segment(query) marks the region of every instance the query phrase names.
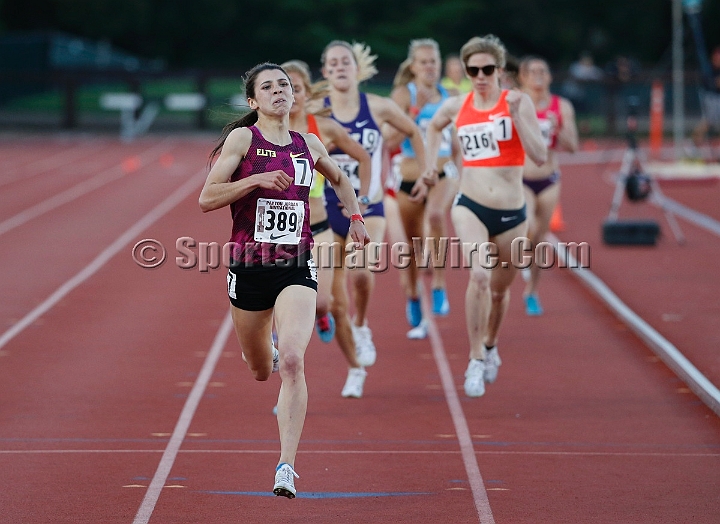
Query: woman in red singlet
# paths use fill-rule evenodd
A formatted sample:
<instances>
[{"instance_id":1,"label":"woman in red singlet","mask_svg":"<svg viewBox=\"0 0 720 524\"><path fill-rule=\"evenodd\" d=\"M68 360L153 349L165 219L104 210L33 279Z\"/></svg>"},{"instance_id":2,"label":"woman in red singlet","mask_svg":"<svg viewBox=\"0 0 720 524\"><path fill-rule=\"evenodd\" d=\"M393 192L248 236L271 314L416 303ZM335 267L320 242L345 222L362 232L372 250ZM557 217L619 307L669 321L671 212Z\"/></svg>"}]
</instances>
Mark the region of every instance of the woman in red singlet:
<instances>
[{"instance_id":1,"label":"woman in red singlet","mask_svg":"<svg viewBox=\"0 0 720 524\"><path fill-rule=\"evenodd\" d=\"M548 160L538 167L529 157L525 162L523 176L527 206L528 225L528 235L533 247L543 241L548 230L552 215L559 201L560 191L560 170L556 150L561 148L574 153L578 148L578 134L573 107L569 100L550 93L550 86L552 79L547 62L540 57L526 57L521 61L519 69L519 78L522 90L528 94L533 102L548 151ZM537 289L541 271L539 267L533 263L524 275L529 276L523 295L527 314L533 316L541 315L543 311L537 293Z\"/></svg>"},{"instance_id":2,"label":"woman in red singlet","mask_svg":"<svg viewBox=\"0 0 720 524\"><path fill-rule=\"evenodd\" d=\"M494 383L501 362L496 345L500 326L509 303L509 289L516 272L511 255L511 246L514 239L525 235L527 230L522 175L525 154L539 166L547 160L547 152L531 100L528 95L516 90L503 90L500 86L500 75L506 59L505 48L496 36L471 38L461 49L461 58L473 86L472 92L447 99L436 112L428 127L425 177L431 179L437 176L437 158L443 128L454 121L462 149L463 163L459 192L451 212L454 227L463 244L464 257L471 267L465 302L470 347L469 362L465 375L464 389L468 397L479 397L485 393L485 382Z\"/></svg>"}]
</instances>

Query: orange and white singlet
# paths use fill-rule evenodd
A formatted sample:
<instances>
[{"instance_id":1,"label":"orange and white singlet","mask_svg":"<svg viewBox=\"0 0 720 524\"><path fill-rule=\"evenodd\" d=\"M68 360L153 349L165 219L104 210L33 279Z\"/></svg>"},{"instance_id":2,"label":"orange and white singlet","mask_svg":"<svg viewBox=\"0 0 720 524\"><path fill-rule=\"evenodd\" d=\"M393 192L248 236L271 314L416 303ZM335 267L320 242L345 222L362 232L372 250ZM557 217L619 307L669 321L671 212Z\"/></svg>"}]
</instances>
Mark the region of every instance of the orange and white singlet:
<instances>
[{"instance_id":1,"label":"orange and white singlet","mask_svg":"<svg viewBox=\"0 0 720 524\"><path fill-rule=\"evenodd\" d=\"M525 158L525 153L511 117L506 99L509 90L503 90L496 105L489 110L483 111L476 109L473 104L474 92L468 94L455 120L458 136L462 149L464 167L494 167L523 166Z\"/></svg>"}]
</instances>

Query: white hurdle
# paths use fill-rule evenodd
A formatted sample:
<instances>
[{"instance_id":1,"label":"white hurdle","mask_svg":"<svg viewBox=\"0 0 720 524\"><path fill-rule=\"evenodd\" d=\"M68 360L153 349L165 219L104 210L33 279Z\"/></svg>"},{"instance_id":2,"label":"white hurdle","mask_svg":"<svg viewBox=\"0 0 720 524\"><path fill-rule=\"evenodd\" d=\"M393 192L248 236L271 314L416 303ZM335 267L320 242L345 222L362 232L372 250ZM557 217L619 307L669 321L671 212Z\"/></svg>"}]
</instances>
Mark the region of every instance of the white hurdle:
<instances>
[{"instance_id":1,"label":"white hurdle","mask_svg":"<svg viewBox=\"0 0 720 524\"><path fill-rule=\"evenodd\" d=\"M160 111L160 103L152 101L145 104L141 95L134 93L105 93L100 96L99 104L102 109L112 111L120 111L120 133L122 140L129 141L147 132ZM163 100L164 107L170 111L201 111L207 106L207 97L200 93L173 93L165 96ZM136 117L136 112L141 109L140 114Z\"/></svg>"}]
</instances>

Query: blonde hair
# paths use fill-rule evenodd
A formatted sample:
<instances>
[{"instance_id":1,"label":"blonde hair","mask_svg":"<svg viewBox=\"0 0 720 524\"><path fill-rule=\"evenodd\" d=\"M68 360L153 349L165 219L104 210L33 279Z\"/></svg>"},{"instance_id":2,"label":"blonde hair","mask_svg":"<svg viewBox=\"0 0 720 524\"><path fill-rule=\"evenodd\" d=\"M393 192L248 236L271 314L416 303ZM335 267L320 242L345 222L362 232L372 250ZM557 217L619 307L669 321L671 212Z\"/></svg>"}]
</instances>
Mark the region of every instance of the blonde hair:
<instances>
[{"instance_id":1,"label":"blonde hair","mask_svg":"<svg viewBox=\"0 0 720 524\"><path fill-rule=\"evenodd\" d=\"M330 88L329 83L324 80L312 83L309 65L303 61L295 59L284 62L281 66L288 74L293 73L300 75L305 89L308 94L308 98L307 102L313 102L324 99L329 94ZM326 108L321 105L315 110L310 112L315 115L322 116L329 116L331 113L331 108Z\"/></svg>"},{"instance_id":2,"label":"blonde hair","mask_svg":"<svg viewBox=\"0 0 720 524\"><path fill-rule=\"evenodd\" d=\"M410 69L414 59L415 52L420 48L432 48L437 54L438 58L440 58L440 51L438 43L433 39L425 38L423 39L419 39L411 40L408 49L408 56L400 65L393 81L393 87L396 87L406 85L414 79L414 75Z\"/></svg>"},{"instance_id":3,"label":"blonde hair","mask_svg":"<svg viewBox=\"0 0 720 524\"><path fill-rule=\"evenodd\" d=\"M377 59L377 55L372 55L370 47L363 43L353 42L353 44L340 40L333 40L324 49L321 55L321 64L325 65L326 56L329 49L339 46L348 49L352 54L358 68L357 81L361 82L372 78L378 71L374 64L375 60Z\"/></svg>"},{"instance_id":4,"label":"blonde hair","mask_svg":"<svg viewBox=\"0 0 720 524\"><path fill-rule=\"evenodd\" d=\"M500 68L505 68L507 51L499 38L492 34L488 34L483 37L474 37L467 41L462 47L460 53L462 62L466 66L469 59L472 55L479 53L491 54L496 59L496 65Z\"/></svg>"}]
</instances>

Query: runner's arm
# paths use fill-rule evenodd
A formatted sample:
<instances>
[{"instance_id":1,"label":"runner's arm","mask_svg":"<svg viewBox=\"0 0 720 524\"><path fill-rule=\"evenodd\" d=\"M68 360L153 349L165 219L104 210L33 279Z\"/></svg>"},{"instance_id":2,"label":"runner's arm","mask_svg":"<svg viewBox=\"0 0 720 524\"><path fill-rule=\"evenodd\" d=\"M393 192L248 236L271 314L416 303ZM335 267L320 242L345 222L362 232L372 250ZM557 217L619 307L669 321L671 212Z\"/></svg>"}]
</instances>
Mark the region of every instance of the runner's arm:
<instances>
[{"instance_id":1,"label":"runner's arm","mask_svg":"<svg viewBox=\"0 0 720 524\"><path fill-rule=\"evenodd\" d=\"M331 184L341 202L350 215L360 215L360 210L354 190L350 181L336 164L330 157L321 141L314 134L304 134L306 142L313 156L316 170L322 174ZM361 220L351 220L349 234L355 243L355 248L360 249L371 240Z\"/></svg>"},{"instance_id":2,"label":"runner's arm","mask_svg":"<svg viewBox=\"0 0 720 524\"><path fill-rule=\"evenodd\" d=\"M526 154L533 162L539 166L543 165L547 160L547 148L541 132L535 108L529 95L518 90L509 90L506 98L511 116L524 150Z\"/></svg>"},{"instance_id":3,"label":"runner's arm","mask_svg":"<svg viewBox=\"0 0 720 524\"><path fill-rule=\"evenodd\" d=\"M573 153L577 151L579 146L578 130L576 125L574 108L571 102L568 99L560 98L560 110L562 118L562 126L558 134L558 144L568 151Z\"/></svg>"},{"instance_id":4,"label":"runner's arm","mask_svg":"<svg viewBox=\"0 0 720 524\"><path fill-rule=\"evenodd\" d=\"M234 130L228 135L218 158L209 173L199 198L199 205L203 213L227 206L243 197L258 187L263 187L268 189L285 190L294 180L281 170L257 174L230 183L231 177L247 153L252 137L251 132L246 128L239 128Z\"/></svg>"}]
</instances>

